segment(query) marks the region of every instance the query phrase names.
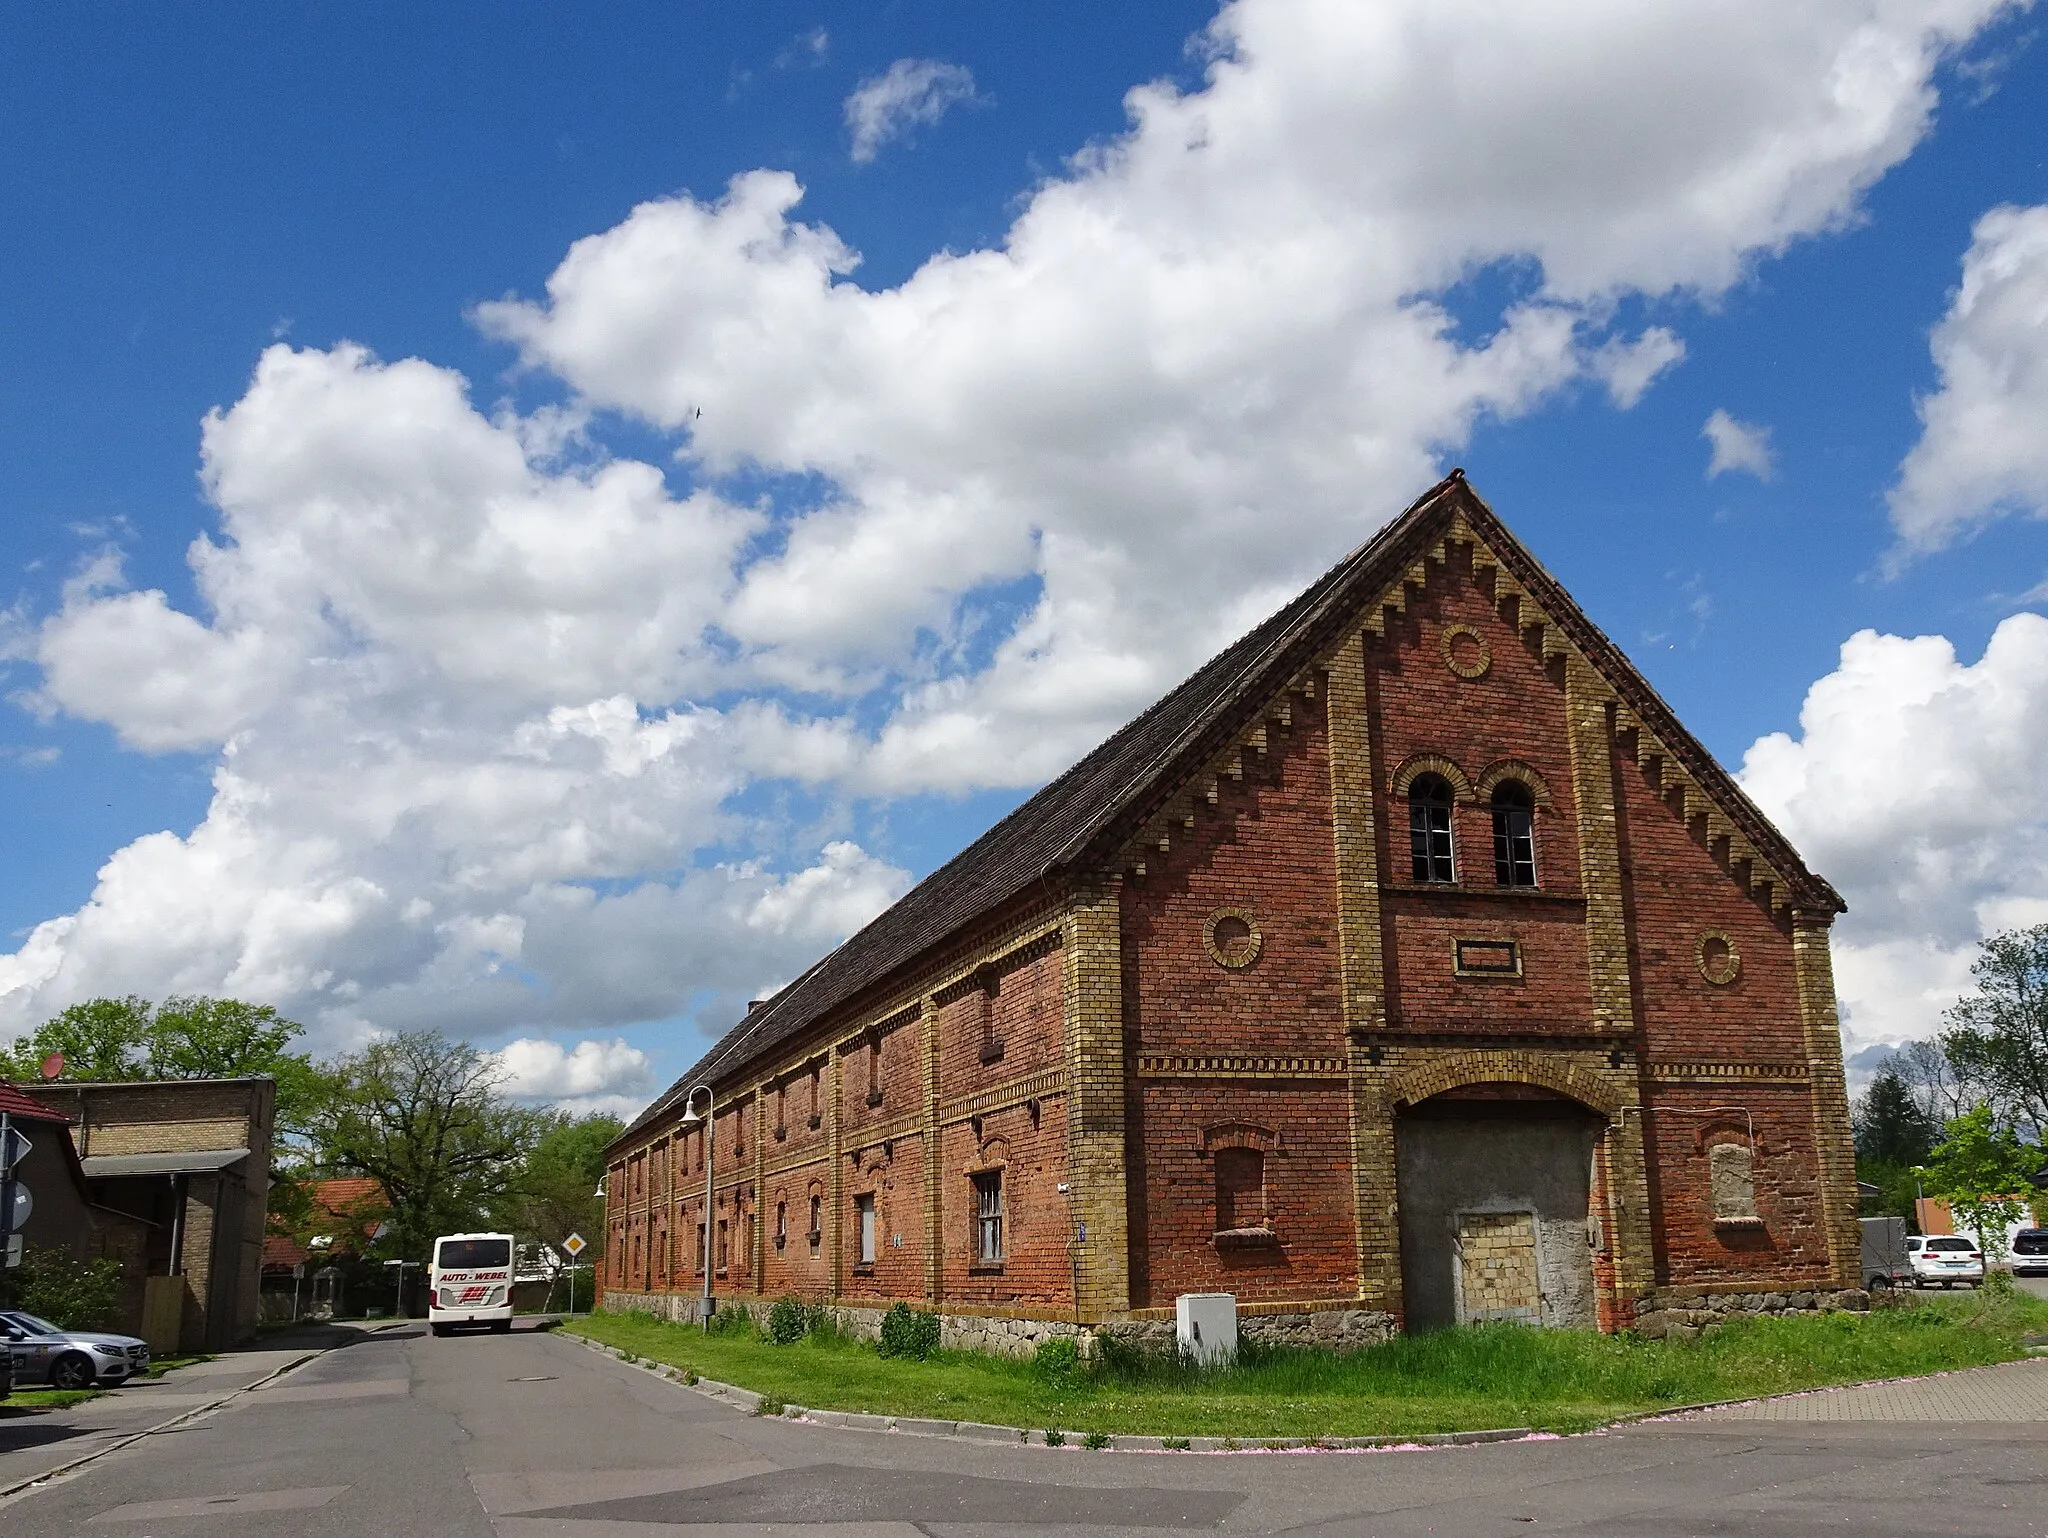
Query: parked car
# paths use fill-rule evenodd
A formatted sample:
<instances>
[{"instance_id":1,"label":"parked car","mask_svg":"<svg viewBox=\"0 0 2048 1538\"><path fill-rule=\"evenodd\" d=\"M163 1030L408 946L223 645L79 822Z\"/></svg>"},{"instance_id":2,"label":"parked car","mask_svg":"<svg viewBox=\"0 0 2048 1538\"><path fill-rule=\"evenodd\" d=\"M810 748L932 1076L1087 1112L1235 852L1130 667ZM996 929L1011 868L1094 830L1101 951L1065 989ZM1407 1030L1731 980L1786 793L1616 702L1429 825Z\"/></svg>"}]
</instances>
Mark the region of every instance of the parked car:
<instances>
[{"instance_id":1,"label":"parked car","mask_svg":"<svg viewBox=\"0 0 2048 1538\"><path fill-rule=\"evenodd\" d=\"M3 1401L10 1396L13 1384L13 1363L11 1351L0 1345L0 1401Z\"/></svg>"},{"instance_id":2,"label":"parked car","mask_svg":"<svg viewBox=\"0 0 2048 1538\"><path fill-rule=\"evenodd\" d=\"M117 1385L149 1368L149 1348L143 1340L124 1335L64 1330L47 1320L25 1311L0 1310L0 1337L11 1359L15 1384L38 1383L61 1389L79 1389L102 1385Z\"/></svg>"},{"instance_id":3,"label":"parked car","mask_svg":"<svg viewBox=\"0 0 2048 1538\"><path fill-rule=\"evenodd\" d=\"M1907 1251L1915 1286L1939 1285L1946 1288L1958 1282L1982 1283L1985 1274L1982 1253L1974 1242L1965 1237L1949 1235L1913 1236L1909 1239Z\"/></svg>"},{"instance_id":4,"label":"parked car","mask_svg":"<svg viewBox=\"0 0 2048 1538\"><path fill-rule=\"evenodd\" d=\"M2048 1272L2048 1228L2029 1228L2020 1230L2014 1235L2011 1246L2010 1268L2014 1276Z\"/></svg>"}]
</instances>

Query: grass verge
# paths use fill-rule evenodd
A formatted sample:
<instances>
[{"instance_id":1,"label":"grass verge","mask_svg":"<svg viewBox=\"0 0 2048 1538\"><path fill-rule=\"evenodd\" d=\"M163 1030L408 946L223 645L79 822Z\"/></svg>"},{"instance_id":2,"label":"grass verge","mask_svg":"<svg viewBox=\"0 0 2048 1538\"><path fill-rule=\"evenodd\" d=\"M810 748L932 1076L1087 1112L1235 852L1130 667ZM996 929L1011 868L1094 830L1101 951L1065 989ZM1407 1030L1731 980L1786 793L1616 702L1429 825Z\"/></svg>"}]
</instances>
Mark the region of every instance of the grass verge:
<instances>
[{"instance_id":1,"label":"grass verge","mask_svg":"<svg viewBox=\"0 0 2048 1538\"><path fill-rule=\"evenodd\" d=\"M1119 1357L1062 1380L1029 1362L943 1351L924 1361L879 1357L872 1345L821 1331L779 1347L746 1327L710 1335L640 1315L600 1313L565 1323L563 1329L646 1358L808 1407L1116 1434L1203 1435L1246 1439L1415 1434L1520 1426L1566 1432L1661 1408L1992 1364L2024 1357L2021 1336L2048 1327L2048 1302L2022 1294L2002 1298L1972 1294L1872 1312L1739 1320L1693 1342L1674 1342L1503 1325L1437 1332L1342 1356L1306 1350L1248 1349L1235 1367L1207 1372L1169 1361Z\"/></svg>"},{"instance_id":2,"label":"grass verge","mask_svg":"<svg viewBox=\"0 0 2048 1538\"><path fill-rule=\"evenodd\" d=\"M0 1409L60 1409L87 1402L102 1396L109 1390L98 1388L73 1390L25 1388L16 1390L0 1403ZM164 1358L152 1362L149 1372L136 1375L127 1381L131 1383L151 1382L176 1369L214 1359L208 1353Z\"/></svg>"}]
</instances>

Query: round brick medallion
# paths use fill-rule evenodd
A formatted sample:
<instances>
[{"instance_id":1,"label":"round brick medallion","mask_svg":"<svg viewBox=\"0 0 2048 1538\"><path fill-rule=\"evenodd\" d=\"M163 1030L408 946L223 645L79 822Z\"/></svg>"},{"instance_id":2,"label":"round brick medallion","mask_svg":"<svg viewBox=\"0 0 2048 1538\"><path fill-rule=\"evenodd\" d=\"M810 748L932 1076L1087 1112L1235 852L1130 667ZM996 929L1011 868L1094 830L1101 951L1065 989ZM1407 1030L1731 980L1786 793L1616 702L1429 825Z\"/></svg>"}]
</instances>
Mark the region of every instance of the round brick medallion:
<instances>
[{"instance_id":1,"label":"round brick medallion","mask_svg":"<svg viewBox=\"0 0 2048 1538\"><path fill-rule=\"evenodd\" d=\"M1723 986L1733 982L1739 974L1740 968L1739 954L1732 939L1723 932L1710 930L1703 933L1696 944L1696 960L1701 975L1711 984Z\"/></svg>"},{"instance_id":2,"label":"round brick medallion","mask_svg":"<svg viewBox=\"0 0 2048 1538\"><path fill-rule=\"evenodd\" d=\"M1462 679L1474 680L1484 677L1490 669L1492 658L1490 647L1483 636L1470 626L1454 624L1444 627L1440 636L1440 645L1443 657L1450 670Z\"/></svg>"},{"instance_id":3,"label":"round brick medallion","mask_svg":"<svg viewBox=\"0 0 2048 1538\"><path fill-rule=\"evenodd\" d=\"M1248 966L1257 959L1262 947L1262 936L1255 917L1247 908L1227 907L1213 911L1204 922L1204 946L1217 965L1234 970Z\"/></svg>"}]
</instances>

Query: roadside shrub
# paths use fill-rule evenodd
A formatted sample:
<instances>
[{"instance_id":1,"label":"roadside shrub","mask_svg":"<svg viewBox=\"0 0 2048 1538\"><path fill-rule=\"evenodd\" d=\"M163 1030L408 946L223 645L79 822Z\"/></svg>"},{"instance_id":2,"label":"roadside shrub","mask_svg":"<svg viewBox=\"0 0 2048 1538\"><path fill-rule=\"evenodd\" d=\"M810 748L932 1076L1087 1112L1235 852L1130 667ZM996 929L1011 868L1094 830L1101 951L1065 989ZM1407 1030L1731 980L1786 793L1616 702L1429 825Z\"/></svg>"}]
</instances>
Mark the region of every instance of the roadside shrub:
<instances>
[{"instance_id":1,"label":"roadside shrub","mask_svg":"<svg viewBox=\"0 0 2048 1538\"><path fill-rule=\"evenodd\" d=\"M1045 1446L1056 1448L1065 1446L1067 1440L1063 1432L1056 1429L1048 1429L1043 1433Z\"/></svg>"},{"instance_id":2,"label":"roadside shrub","mask_svg":"<svg viewBox=\"0 0 2048 1538\"><path fill-rule=\"evenodd\" d=\"M18 1267L0 1271L0 1305L38 1314L66 1330L107 1330L118 1322L121 1275L119 1262L105 1256L82 1262L63 1249L39 1246L27 1249Z\"/></svg>"},{"instance_id":3,"label":"roadside shrub","mask_svg":"<svg viewBox=\"0 0 2048 1538\"><path fill-rule=\"evenodd\" d=\"M1981 1299L1990 1304L2001 1304L2009 1301L2016 1296L2019 1290L2010 1271L1999 1269L1987 1269L1983 1280L1978 1289Z\"/></svg>"},{"instance_id":4,"label":"roadside shrub","mask_svg":"<svg viewBox=\"0 0 2048 1538\"><path fill-rule=\"evenodd\" d=\"M884 1314L877 1353L885 1357L905 1357L921 1361L926 1359L938 1348L940 1329L938 1315L910 1309L905 1303L897 1302Z\"/></svg>"},{"instance_id":5,"label":"roadside shrub","mask_svg":"<svg viewBox=\"0 0 2048 1538\"><path fill-rule=\"evenodd\" d=\"M750 1313L743 1307L729 1306L712 1313L707 1332L712 1335L745 1338L755 1334L755 1326Z\"/></svg>"},{"instance_id":6,"label":"roadside shrub","mask_svg":"<svg viewBox=\"0 0 2048 1538\"><path fill-rule=\"evenodd\" d=\"M1161 1439L1162 1450L1178 1452L1189 1451L1191 1447L1190 1439L1182 1437L1176 1437L1168 1436Z\"/></svg>"},{"instance_id":7,"label":"roadside shrub","mask_svg":"<svg viewBox=\"0 0 2048 1538\"><path fill-rule=\"evenodd\" d=\"M808 1309L795 1297L786 1296L776 1300L769 1312L767 1327L768 1340L777 1345L791 1345L802 1339L809 1329Z\"/></svg>"},{"instance_id":8,"label":"roadside shrub","mask_svg":"<svg viewBox=\"0 0 2048 1538\"><path fill-rule=\"evenodd\" d=\"M1084 1447L1090 1450L1098 1451L1107 1449L1111 1443L1111 1437L1105 1433L1097 1430L1087 1432L1082 1439Z\"/></svg>"},{"instance_id":9,"label":"roadside shrub","mask_svg":"<svg viewBox=\"0 0 2048 1538\"><path fill-rule=\"evenodd\" d=\"M1078 1387L1086 1378L1086 1368L1081 1359L1077 1343L1070 1339L1056 1338L1043 1341L1037 1346L1032 1362L1034 1374L1042 1381L1055 1388L1068 1389Z\"/></svg>"},{"instance_id":10,"label":"roadside shrub","mask_svg":"<svg viewBox=\"0 0 2048 1538\"><path fill-rule=\"evenodd\" d=\"M759 1399L753 1412L756 1417L780 1418L787 1408L785 1401L775 1397L763 1394Z\"/></svg>"}]
</instances>

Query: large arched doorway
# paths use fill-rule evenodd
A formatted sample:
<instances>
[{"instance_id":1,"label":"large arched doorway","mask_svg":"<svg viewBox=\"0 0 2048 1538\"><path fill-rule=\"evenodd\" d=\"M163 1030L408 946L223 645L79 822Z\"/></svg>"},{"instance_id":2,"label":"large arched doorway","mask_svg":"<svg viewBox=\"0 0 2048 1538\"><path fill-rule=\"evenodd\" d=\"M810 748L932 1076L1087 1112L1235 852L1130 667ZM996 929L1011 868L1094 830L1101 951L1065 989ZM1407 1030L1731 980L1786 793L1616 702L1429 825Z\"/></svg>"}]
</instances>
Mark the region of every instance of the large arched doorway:
<instances>
[{"instance_id":1,"label":"large arched doorway","mask_svg":"<svg viewBox=\"0 0 2048 1538\"><path fill-rule=\"evenodd\" d=\"M1453 1088L1400 1110L1395 1124L1405 1319L1410 1332L1499 1319L1545 1326L1591 1328L1597 1325L1597 1294L1592 1261L1595 1232L1590 1210L1594 1162L1607 1119L1562 1093L1526 1083L1482 1083Z\"/></svg>"}]
</instances>

